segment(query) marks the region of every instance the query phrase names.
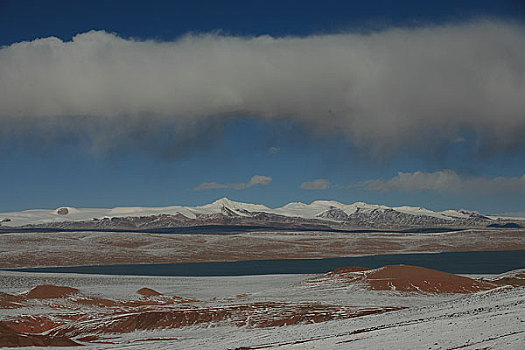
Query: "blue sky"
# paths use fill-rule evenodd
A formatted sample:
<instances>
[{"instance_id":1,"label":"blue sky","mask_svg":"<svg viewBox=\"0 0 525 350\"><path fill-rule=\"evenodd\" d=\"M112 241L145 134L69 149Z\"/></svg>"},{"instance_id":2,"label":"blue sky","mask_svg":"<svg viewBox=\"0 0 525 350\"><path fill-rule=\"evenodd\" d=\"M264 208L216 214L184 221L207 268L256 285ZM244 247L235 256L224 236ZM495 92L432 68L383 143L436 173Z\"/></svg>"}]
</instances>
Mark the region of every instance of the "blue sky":
<instances>
[{"instance_id":1,"label":"blue sky","mask_svg":"<svg viewBox=\"0 0 525 350\"><path fill-rule=\"evenodd\" d=\"M189 205L204 204L224 196L237 200L280 206L288 202L331 198L346 203L361 201L391 205L417 205L432 209L467 208L488 213L525 212L525 144L522 140L525 121L519 97L524 90L524 78L509 83L492 74L482 84L479 96L447 80L436 84L437 97L443 89L456 89L452 100L450 121L433 122L443 103L418 103L428 97L416 88L392 100L394 104L410 95L415 101L398 108L409 116L390 114L390 107L376 109L377 103L364 104L359 119L349 116L357 107L327 93L324 85L303 88L312 80L338 71L325 66L363 45L374 48L370 33L379 33L380 50L397 40L395 28L403 28L401 45L427 33L419 28L431 27L438 44L474 35L479 45L465 51L479 50L479 62L469 66L479 78L494 44L522 38L524 9L520 1L435 1L376 2L208 1L176 2L90 1L66 2L0 1L0 43L3 47L0 63L16 84L38 86L30 91L6 80L0 86L10 93L0 114L4 127L0 135L0 181L2 188L0 211L69 206L86 207ZM196 84L192 91L199 95L206 80L190 80L216 60L212 56L224 46L240 52L236 57L266 50L267 45L279 45L279 52L302 52L302 44L289 39L260 44L250 38L267 35L275 39L298 36L312 42L312 62L308 61L305 82L302 73L283 81L282 100L271 93L273 81L265 75L251 74L251 59L235 62L235 69L246 66L255 92L268 93L268 105L251 95L238 96L238 91L202 92L204 107L188 98L175 101L158 99L168 112L153 109L136 101L139 113L130 117L125 105L104 105L105 100L67 105L76 95L49 107L46 89L68 73L48 74L55 61L47 62L42 51L14 51L11 44L54 36L62 40L58 45L70 42L77 34L98 31L83 37L83 44L90 40L115 45L149 41L147 53L138 47L136 57L164 62L162 43L179 43L174 52L179 58L191 52L211 53L211 62L199 55L176 69L190 72L185 85ZM427 74L426 70L450 59L446 52L431 65L421 64L425 71L406 81L404 74L387 81L393 88L358 90L360 102L374 98L371 93L397 93ZM134 104L137 99L118 93L145 80L138 75L110 90L111 80L96 89L108 89L118 99ZM210 84L236 84L237 74L223 74L224 64L217 76L210 77ZM522 47L507 55L503 50L494 62L522 57ZM230 99L233 93L244 102L217 106L212 98ZM494 73L523 72L523 62L518 62ZM307 104L317 98L334 102L317 114L316 103ZM443 66L445 76L456 69L463 69L464 61ZM478 113L480 95L494 100ZM360 43L345 53L337 54L340 45ZM87 56L84 66L89 66L99 56ZM186 46L179 42L189 33L194 33ZM462 24L488 20L465 29ZM166 86L172 87L168 71L158 77L167 76ZM201 59L204 63L196 69L190 64ZM397 67L387 62L384 74ZM255 176L264 176L267 180L249 182ZM462 115L481 113L480 120ZM80 82L76 75L64 85ZM210 38L199 38L200 33L212 33ZM404 57L396 51L386 53L395 57ZM20 112L19 100L28 108ZM492 82L500 82L498 89L492 89ZM329 57L321 49L336 52ZM489 42L493 31L500 35ZM119 63L112 63L112 69L120 69ZM160 89L152 98L164 95ZM204 183L207 189L194 190ZM300 55L296 65L304 63ZM375 110L386 117L376 117Z\"/></svg>"}]
</instances>

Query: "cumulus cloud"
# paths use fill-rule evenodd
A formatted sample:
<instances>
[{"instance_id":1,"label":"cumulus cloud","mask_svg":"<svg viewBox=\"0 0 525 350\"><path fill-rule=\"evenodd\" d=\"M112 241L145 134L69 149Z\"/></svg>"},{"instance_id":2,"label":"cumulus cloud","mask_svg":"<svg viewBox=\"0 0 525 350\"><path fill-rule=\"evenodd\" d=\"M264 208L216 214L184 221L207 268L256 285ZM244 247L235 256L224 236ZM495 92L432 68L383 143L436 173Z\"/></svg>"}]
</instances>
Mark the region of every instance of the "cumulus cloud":
<instances>
[{"instance_id":1,"label":"cumulus cloud","mask_svg":"<svg viewBox=\"0 0 525 350\"><path fill-rule=\"evenodd\" d=\"M232 189L241 190L252 187L257 186L265 186L271 183L272 179L271 177L258 175L254 175L247 183L225 184L218 183L214 182L205 182L194 188L195 191L205 190L212 189Z\"/></svg>"},{"instance_id":2,"label":"cumulus cloud","mask_svg":"<svg viewBox=\"0 0 525 350\"><path fill-rule=\"evenodd\" d=\"M406 172L399 172L397 176L387 180L371 180L361 183L367 190L372 191L386 192L391 191L423 191L428 190L442 192L452 192L465 191L473 193L521 193L525 194L525 175L518 177L496 177L491 179L482 177L468 178L460 177L455 171L448 169L432 172L425 172L417 171L412 173Z\"/></svg>"},{"instance_id":3,"label":"cumulus cloud","mask_svg":"<svg viewBox=\"0 0 525 350\"><path fill-rule=\"evenodd\" d=\"M246 186L246 187L250 187L262 185L264 186L269 184L272 180L272 178L267 176L264 176L256 175L252 177Z\"/></svg>"},{"instance_id":4,"label":"cumulus cloud","mask_svg":"<svg viewBox=\"0 0 525 350\"><path fill-rule=\"evenodd\" d=\"M525 27L520 24L486 20L462 24L409 28L394 28L367 34L351 33L275 38L269 36L243 37L208 34L188 35L172 42L127 39L100 30L76 35L70 42L51 37L13 44L0 49L0 120L3 124L2 138L21 132L30 133L43 124L104 146L120 138L108 137L106 124L112 126L111 133L132 140L150 124L174 123L184 136L184 129L197 130L211 123L221 123L227 118L257 118L263 120L292 119L319 133L344 135L357 147L375 152L392 152L409 147L433 147L452 142L464 129L478 136L485 147L503 148L525 144Z\"/></svg>"},{"instance_id":5,"label":"cumulus cloud","mask_svg":"<svg viewBox=\"0 0 525 350\"><path fill-rule=\"evenodd\" d=\"M413 191L430 190L441 191L454 190L461 186L461 180L456 172L448 169L429 173L418 171L412 173L406 172L398 172L398 175L388 180L371 180L364 182L368 190L373 191Z\"/></svg>"},{"instance_id":6,"label":"cumulus cloud","mask_svg":"<svg viewBox=\"0 0 525 350\"><path fill-rule=\"evenodd\" d=\"M317 179L309 182L303 182L300 186L300 188L307 190L323 190L328 189L331 185L328 179Z\"/></svg>"}]
</instances>

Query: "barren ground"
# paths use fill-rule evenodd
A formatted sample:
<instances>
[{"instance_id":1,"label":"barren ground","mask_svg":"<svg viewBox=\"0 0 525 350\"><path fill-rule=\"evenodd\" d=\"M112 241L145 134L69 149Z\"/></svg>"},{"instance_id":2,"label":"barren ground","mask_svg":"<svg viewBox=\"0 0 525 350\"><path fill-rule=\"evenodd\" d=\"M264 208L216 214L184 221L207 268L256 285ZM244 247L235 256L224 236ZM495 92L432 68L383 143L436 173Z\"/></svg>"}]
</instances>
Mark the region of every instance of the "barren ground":
<instances>
[{"instance_id":1,"label":"barren ground","mask_svg":"<svg viewBox=\"0 0 525 350\"><path fill-rule=\"evenodd\" d=\"M0 235L0 268L120 264L137 263L166 263L249 260L291 258L319 258L366 255L424 252L446 252L500 250L525 250L525 230L476 229L456 232L426 234L418 233L344 233L318 232L262 232L225 235L201 234L163 234L84 232L40 233L17 233Z\"/></svg>"}]
</instances>

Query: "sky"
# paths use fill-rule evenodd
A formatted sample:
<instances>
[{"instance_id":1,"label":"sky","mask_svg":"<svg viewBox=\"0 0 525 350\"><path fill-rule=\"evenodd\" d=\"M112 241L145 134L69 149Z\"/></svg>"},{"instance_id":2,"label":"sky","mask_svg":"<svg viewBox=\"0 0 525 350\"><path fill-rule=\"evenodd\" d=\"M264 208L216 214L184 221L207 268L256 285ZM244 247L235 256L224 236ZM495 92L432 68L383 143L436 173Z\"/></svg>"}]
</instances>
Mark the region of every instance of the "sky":
<instances>
[{"instance_id":1,"label":"sky","mask_svg":"<svg viewBox=\"0 0 525 350\"><path fill-rule=\"evenodd\" d=\"M362 201L373 204L420 206L435 210L467 208L485 213L525 213L525 4L521 1L368 1L221 1L74 1L0 1L0 175L2 212L37 208L193 205L205 204L222 197L277 207L289 202L328 199L348 203Z\"/></svg>"}]
</instances>

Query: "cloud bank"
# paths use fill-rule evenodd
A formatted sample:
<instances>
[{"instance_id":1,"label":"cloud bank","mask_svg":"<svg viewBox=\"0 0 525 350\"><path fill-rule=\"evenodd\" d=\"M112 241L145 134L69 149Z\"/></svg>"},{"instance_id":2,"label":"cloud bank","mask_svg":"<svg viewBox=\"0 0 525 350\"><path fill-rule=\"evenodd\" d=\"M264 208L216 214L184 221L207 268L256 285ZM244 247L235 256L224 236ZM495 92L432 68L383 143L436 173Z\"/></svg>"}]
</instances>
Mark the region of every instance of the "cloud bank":
<instances>
[{"instance_id":1,"label":"cloud bank","mask_svg":"<svg viewBox=\"0 0 525 350\"><path fill-rule=\"evenodd\" d=\"M275 38L269 36L249 37L224 36L216 34L188 35L172 42L127 39L102 31L92 31L77 35L69 42L52 37L14 44L0 48L0 117L4 138L14 133L31 133L40 126L64 131L105 147L111 147L112 138L106 135L105 125L111 125L112 133L132 140L150 125L175 124L184 136L187 128L193 133L213 123L221 124L226 118L254 118L262 120L292 119L316 133L344 135L357 147L374 152L388 153L412 147L433 149L458 139L465 130L479 137L481 146L494 149L525 145L525 27L519 24L486 20L467 23L415 28L396 28L368 34L354 33Z\"/></svg>"},{"instance_id":2,"label":"cloud bank","mask_svg":"<svg viewBox=\"0 0 525 350\"><path fill-rule=\"evenodd\" d=\"M300 186L300 188L307 190L323 190L328 189L331 185L328 179L317 179L309 182L303 182Z\"/></svg>"},{"instance_id":3,"label":"cloud bank","mask_svg":"<svg viewBox=\"0 0 525 350\"><path fill-rule=\"evenodd\" d=\"M254 175L247 183L227 184L222 184L214 182L205 182L194 188L195 191L205 190L212 189L231 189L242 190L256 186L265 186L271 183L272 179L271 177L258 175Z\"/></svg>"},{"instance_id":4,"label":"cloud bank","mask_svg":"<svg viewBox=\"0 0 525 350\"><path fill-rule=\"evenodd\" d=\"M490 179L482 177L472 178L464 178L459 175L455 171L448 169L428 173L419 171L411 173L407 172L399 172L397 176L387 180L371 180L361 183L367 190L372 191L384 192L395 191L407 192L416 191L433 191L451 193L462 191L473 193L491 194L500 193L518 193L525 194L525 175L518 177L497 177Z\"/></svg>"}]
</instances>

